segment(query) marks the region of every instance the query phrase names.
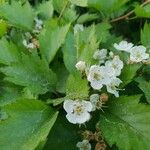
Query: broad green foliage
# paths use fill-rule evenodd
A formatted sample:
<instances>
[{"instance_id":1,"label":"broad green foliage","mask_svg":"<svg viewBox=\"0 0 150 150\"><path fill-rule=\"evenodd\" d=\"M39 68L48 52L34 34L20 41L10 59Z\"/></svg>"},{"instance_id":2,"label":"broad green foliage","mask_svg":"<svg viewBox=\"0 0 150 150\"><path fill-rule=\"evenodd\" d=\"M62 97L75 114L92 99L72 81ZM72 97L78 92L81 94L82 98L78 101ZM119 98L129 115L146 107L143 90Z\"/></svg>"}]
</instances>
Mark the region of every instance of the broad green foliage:
<instances>
[{"instance_id":1,"label":"broad green foliage","mask_svg":"<svg viewBox=\"0 0 150 150\"><path fill-rule=\"evenodd\" d=\"M52 70L48 68L48 65L45 59L41 59L36 55L32 55L28 56L26 55L22 55L22 57L20 61L11 65L10 66L1 68L1 70L6 76L5 80L14 83L18 85L24 86L30 89L30 91L34 94L43 94L47 92L48 91L53 91L55 87L56 81L56 76L52 71Z\"/></svg>"},{"instance_id":2,"label":"broad green foliage","mask_svg":"<svg viewBox=\"0 0 150 150\"><path fill-rule=\"evenodd\" d=\"M150 4L147 5L143 7L138 6L135 8L135 12L138 17L141 17L150 18Z\"/></svg>"},{"instance_id":3,"label":"broad green foliage","mask_svg":"<svg viewBox=\"0 0 150 150\"><path fill-rule=\"evenodd\" d=\"M124 86L131 82L136 75L136 74L138 70L141 66L140 64L133 64L131 65L127 65L124 67L120 78L121 78L122 82L123 80L122 86Z\"/></svg>"},{"instance_id":4,"label":"broad green foliage","mask_svg":"<svg viewBox=\"0 0 150 150\"><path fill-rule=\"evenodd\" d=\"M80 75L78 74L74 75L75 76L71 75L68 77L66 88L66 94L68 98L73 99L86 99L88 96L89 90L88 83L86 79L82 79Z\"/></svg>"},{"instance_id":5,"label":"broad green foliage","mask_svg":"<svg viewBox=\"0 0 150 150\"><path fill-rule=\"evenodd\" d=\"M4 20L0 20L0 37L2 37L5 33L6 35L7 28L7 24Z\"/></svg>"},{"instance_id":6,"label":"broad green foliage","mask_svg":"<svg viewBox=\"0 0 150 150\"><path fill-rule=\"evenodd\" d=\"M58 50L64 41L70 25L60 26L59 27L55 21L53 22L54 21L50 22L47 26L46 29L43 30L40 36L40 48L41 52L45 58L46 58L49 63L52 61Z\"/></svg>"},{"instance_id":7,"label":"broad green foliage","mask_svg":"<svg viewBox=\"0 0 150 150\"><path fill-rule=\"evenodd\" d=\"M140 84L138 85L140 89L144 92L147 102L150 103L150 81L146 81L142 78L138 78L134 81L136 81Z\"/></svg>"},{"instance_id":8,"label":"broad green foliage","mask_svg":"<svg viewBox=\"0 0 150 150\"><path fill-rule=\"evenodd\" d=\"M7 3L5 3L1 5L0 6L0 16L4 17L7 20L14 26L19 28L27 30L31 30L33 26L34 17L34 13L29 3L25 3L22 7L22 4L17 2L13 1L11 5Z\"/></svg>"},{"instance_id":9,"label":"broad green foliage","mask_svg":"<svg viewBox=\"0 0 150 150\"><path fill-rule=\"evenodd\" d=\"M16 87L12 85L6 84L5 86L5 83L1 83L0 88L0 106L3 106L12 102L16 101L16 99L18 99L21 95L21 88Z\"/></svg>"},{"instance_id":10,"label":"broad green foliage","mask_svg":"<svg viewBox=\"0 0 150 150\"><path fill-rule=\"evenodd\" d=\"M150 48L150 24L146 23L145 24L143 30L141 30L141 40L142 44L146 46L148 48Z\"/></svg>"},{"instance_id":11,"label":"broad green foliage","mask_svg":"<svg viewBox=\"0 0 150 150\"><path fill-rule=\"evenodd\" d=\"M85 145L87 150L150 150L150 44L150 23L148 19L150 18L150 1L126 0L0 0L0 150L83 150Z\"/></svg>"},{"instance_id":12,"label":"broad green foliage","mask_svg":"<svg viewBox=\"0 0 150 150\"><path fill-rule=\"evenodd\" d=\"M23 150L32 150L36 148L38 144L46 138L48 133L53 125L57 117L58 113L51 108L47 106L43 103L38 100L23 99L25 100L20 100L15 103L3 107L1 111L5 112L7 114L8 118L0 122L0 140L1 150L6 150L10 149L14 150L18 149Z\"/></svg>"},{"instance_id":13,"label":"broad green foliage","mask_svg":"<svg viewBox=\"0 0 150 150\"><path fill-rule=\"evenodd\" d=\"M16 47L12 42L9 42L4 38L0 40L0 63L7 65L11 65L10 64L19 60L20 55Z\"/></svg>"},{"instance_id":14,"label":"broad green foliage","mask_svg":"<svg viewBox=\"0 0 150 150\"><path fill-rule=\"evenodd\" d=\"M73 33L69 32L67 35L63 48L63 55L64 63L67 69L70 73L74 73L76 72L75 65L77 62L77 54L75 44L75 36L74 38Z\"/></svg>"},{"instance_id":15,"label":"broad green foliage","mask_svg":"<svg viewBox=\"0 0 150 150\"><path fill-rule=\"evenodd\" d=\"M100 117L100 119L99 126L102 131L102 133L109 144L110 145L116 144L120 150L131 150L129 149L135 150L139 150L143 149L145 150L149 150L150 144L150 136L149 138L150 130L149 126L150 122L149 116L150 110L150 106L148 105L139 103L140 97L141 96L132 96L126 97L128 96L123 96L119 98L111 101L110 103L107 112L103 113Z\"/></svg>"},{"instance_id":16,"label":"broad green foliage","mask_svg":"<svg viewBox=\"0 0 150 150\"><path fill-rule=\"evenodd\" d=\"M50 19L51 18L53 14L53 9L54 11L53 6L51 1L46 1L48 2L45 2L41 4L37 7L37 13L44 19Z\"/></svg>"},{"instance_id":17,"label":"broad green foliage","mask_svg":"<svg viewBox=\"0 0 150 150\"><path fill-rule=\"evenodd\" d=\"M53 150L58 150L56 149L61 148L61 150L76 150L76 141L79 141L80 139L80 137L78 133L78 127L71 124L67 122L66 118L64 118L64 116L65 114L60 113L63 115L59 115L57 120L52 129L52 130L49 135L45 146L44 149L45 150L49 149L50 147Z\"/></svg>"}]
</instances>

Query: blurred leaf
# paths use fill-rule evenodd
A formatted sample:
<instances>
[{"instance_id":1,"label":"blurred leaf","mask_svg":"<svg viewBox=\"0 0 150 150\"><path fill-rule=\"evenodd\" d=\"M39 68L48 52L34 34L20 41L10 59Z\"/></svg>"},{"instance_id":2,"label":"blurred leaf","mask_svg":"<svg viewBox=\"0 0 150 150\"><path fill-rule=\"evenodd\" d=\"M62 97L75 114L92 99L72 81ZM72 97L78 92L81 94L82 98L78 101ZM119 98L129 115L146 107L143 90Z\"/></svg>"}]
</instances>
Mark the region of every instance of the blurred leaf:
<instances>
[{"instance_id":1,"label":"blurred leaf","mask_svg":"<svg viewBox=\"0 0 150 150\"><path fill-rule=\"evenodd\" d=\"M1 5L0 6L0 16L4 17L9 22L14 26L22 29L28 30L32 30L33 25L34 21L34 13L29 3L27 1L22 7L22 4L20 2L12 1L12 4L11 5L7 3L5 3Z\"/></svg>"},{"instance_id":2,"label":"blurred leaf","mask_svg":"<svg viewBox=\"0 0 150 150\"><path fill-rule=\"evenodd\" d=\"M107 112L103 113L100 117L99 126L105 139L110 146L114 144L116 144L119 149L122 150L139 150L143 149L145 150L149 150L150 144L150 136L149 138L150 130L150 125L149 127L150 121L150 116L149 118L150 110L150 106L148 105L139 103L140 97L142 96L137 95L135 96L124 96L120 97L117 99L111 100Z\"/></svg>"},{"instance_id":3,"label":"blurred leaf","mask_svg":"<svg viewBox=\"0 0 150 150\"><path fill-rule=\"evenodd\" d=\"M77 54L75 46L75 38L74 36L70 31L67 35L63 48L63 55L64 63L68 71L72 74L74 74L76 71L75 65L77 62Z\"/></svg>"},{"instance_id":4,"label":"blurred leaf","mask_svg":"<svg viewBox=\"0 0 150 150\"><path fill-rule=\"evenodd\" d=\"M20 55L16 47L12 42L9 42L4 38L0 40L0 63L7 65L9 65L13 62L17 62L19 59Z\"/></svg>"},{"instance_id":5,"label":"blurred leaf","mask_svg":"<svg viewBox=\"0 0 150 150\"><path fill-rule=\"evenodd\" d=\"M148 48L150 48L150 24L146 23L145 22L143 30L141 30L141 43Z\"/></svg>"},{"instance_id":6,"label":"blurred leaf","mask_svg":"<svg viewBox=\"0 0 150 150\"><path fill-rule=\"evenodd\" d=\"M77 6L86 7L87 5L88 0L69 0L71 3L77 5Z\"/></svg>"},{"instance_id":7,"label":"blurred leaf","mask_svg":"<svg viewBox=\"0 0 150 150\"><path fill-rule=\"evenodd\" d=\"M150 18L150 4L147 4L147 5L143 7L137 6L135 9L135 13L137 16L138 17Z\"/></svg>"},{"instance_id":8,"label":"blurred leaf","mask_svg":"<svg viewBox=\"0 0 150 150\"><path fill-rule=\"evenodd\" d=\"M22 55L22 59L18 62L11 65L10 66L1 68L1 71L6 75L5 80L16 84L19 85L27 87L33 94L43 94L47 92L48 91L52 91L55 89L56 81L56 76L49 67L47 62L43 59L41 59L36 55Z\"/></svg>"},{"instance_id":9,"label":"blurred leaf","mask_svg":"<svg viewBox=\"0 0 150 150\"><path fill-rule=\"evenodd\" d=\"M95 28L96 32L96 33L98 40L101 40L99 41L103 43L107 41L109 36L110 36L109 30L111 29L111 25L110 24L106 22L102 22L102 23L97 24Z\"/></svg>"},{"instance_id":10,"label":"blurred leaf","mask_svg":"<svg viewBox=\"0 0 150 150\"><path fill-rule=\"evenodd\" d=\"M86 13L82 15L78 18L77 23L79 24L83 24L83 23L95 20L99 18L99 15L95 14L92 14Z\"/></svg>"},{"instance_id":11,"label":"blurred leaf","mask_svg":"<svg viewBox=\"0 0 150 150\"><path fill-rule=\"evenodd\" d=\"M46 19L50 19L53 15L53 11L54 9L53 8L52 1L48 1L41 3L37 8L37 12L40 16L42 18Z\"/></svg>"},{"instance_id":12,"label":"blurred leaf","mask_svg":"<svg viewBox=\"0 0 150 150\"><path fill-rule=\"evenodd\" d=\"M70 26L70 24L63 26L59 26L52 21L51 21L49 25L47 25L46 29L44 29L41 33L39 39L40 37L40 50L42 54L43 54L49 63L53 60L58 50L64 42L65 40L65 38Z\"/></svg>"},{"instance_id":13,"label":"blurred leaf","mask_svg":"<svg viewBox=\"0 0 150 150\"><path fill-rule=\"evenodd\" d=\"M7 26L8 26L6 22L5 21L1 19L0 22L0 37L1 37L6 34L7 30Z\"/></svg>"},{"instance_id":14,"label":"blurred leaf","mask_svg":"<svg viewBox=\"0 0 150 150\"><path fill-rule=\"evenodd\" d=\"M88 6L96 9L99 11L103 11L102 12L105 16L110 17L111 13L118 10L118 9L128 2L130 0L121 0L123 1L117 0L108 0L110 1L102 0L88 0Z\"/></svg>"},{"instance_id":15,"label":"blurred leaf","mask_svg":"<svg viewBox=\"0 0 150 150\"><path fill-rule=\"evenodd\" d=\"M66 96L71 99L85 99L89 96L88 93L89 95L89 90L88 81L86 79L82 79L80 74L75 74L77 75L72 76L74 75L70 75L68 78L66 88Z\"/></svg>"},{"instance_id":16,"label":"blurred leaf","mask_svg":"<svg viewBox=\"0 0 150 150\"><path fill-rule=\"evenodd\" d=\"M5 120L0 122L0 140L1 150L9 150L7 149L16 150L16 149L23 150L32 150L36 148L39 143L40 142L44 140L47 136L57 117L58 113L50 108L40 101L36 100L22 99L10 105L7 105L1 109L8 115L8 118ZM10 135L11 132L11 137Z\"/></svg>"},{"instance_id":17,"label":"blurred leaf","mask_svg":"<svg viewBox=\"0 0 150 150\"><path fill-rule=\"evenodd\" d=\"M15 86L3 83L1 83L0 88L0 106L3 106L13 102L17 100L15 99L18 99L21 95L21 88L19 88Z\"/></svg>"},{"instance_id":18,"label":"blurred leaf","mask_svg":"<svg viewBox=\"0 0 150 150\"><path fill-rule=\"evenodd\" d=\"M121 74L120 79L123 81L122 86L123 87L132 81L134 77L135 77L138 70L141 66L141 64L129 64L125 65L123 69Z\"/></svg>"},{"instance_id":19,"label":"blurred leaf","mask_svg":"<svg viewBox=\"0 0 150 150\"><path fill-rule=\"evenodd\" d=\"M60 113L63 115L58 116L58 118L52 129L52 130L49 135L47 141L47 142L44 149L45 150L51 149L52 150L58 150L58 148L62 150L77 150L77 149L76 145L79 140L80 142L80 134L77 132L79 131L78 126L72 124L68 122L66 118L64 116L66 115L62 112Z\"/></svg>"},{"instance_id":20,"label":"blurred leaf","mask_svg":"<svg viewBox=\"0 0 150 150\"><path fill-rule=\"evenodd\" d=\"M147 102L150 103L150 81L147 81L142 78L136 78L135 81L139 83L138 87L144 92Z\"/></svg>"},{"instance_id":21,"label":"blurred leaf","mask_svg":"<svg viewBox=\"0 0 150 150\"><path fill-rule=\"evenodd\" d=\"M94 53L98 48L99 46L99 42L97 38L96 33L95 25L93 25L89 27L84 29L84 31L77 33L76 39L76 43L77 55L78 61L80 60L84 61L89 65L91 65L94 61L93 57L92 57Z\"/></svg>"}]
</instances>

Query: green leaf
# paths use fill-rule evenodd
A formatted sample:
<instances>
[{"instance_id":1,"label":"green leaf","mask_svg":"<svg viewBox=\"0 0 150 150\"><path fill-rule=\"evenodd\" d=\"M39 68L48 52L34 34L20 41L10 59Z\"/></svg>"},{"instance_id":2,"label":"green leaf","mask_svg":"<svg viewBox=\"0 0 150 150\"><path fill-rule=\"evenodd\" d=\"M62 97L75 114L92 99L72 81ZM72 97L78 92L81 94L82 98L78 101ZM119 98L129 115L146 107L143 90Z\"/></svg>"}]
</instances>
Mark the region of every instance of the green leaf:
<instances>
[{"instance_id":1,"label":"green leaf","mask_svg":"<svg viewBox=\"0 0 150 150\"><path fill-rule=\"evenodd\" d=\"M42 102L38 100L34 100L24 99L25 100L20 100L10 105L6 105L6 106L2 108L2 111L7 113L8 117L6 120L0 122L0 140L1 150L10 150L8 149L15 150L17 149L22 150L32 150L36 148L41 141L45 140L57 117L58 113L51 108L47 106ZM11 132L11 137L10 135Z\"/></svg>"},{"instance_id":2,"label":"green leaf","mask_svg":"<svg viewBox=\"0 0 150 150\"><path fill-rule=\"evenodd\" d=\"M27 87L33 94L43 94L47 92L48 91L52 91L55 89L56 81L56 76L49 67L48 64L45 59L40 59L39 56L35 55L22 55L22 58L20 62L14 63L10 66L1 68L1 71L6 75L5 79L10 82L15 83L15 84Z\"/></svg>"},{"instance_id":3,"label":"green leaf","mask_svg":"<svg viewBox=\"0 0 150 150\"><path fill-rule=\"evenodd\" d=\"M129 64L125 65L123 69L121 74L120 79L123 81L122 86L123 87L132 81L134 77L135 77L138 70L141 66L141 64Z\"/></svg>"},{"instance_id":4,"label":"green leaf","mask_svg":"<svg viewBox=\"0 0 150 150\"><path fill-rule=\"evenodd\" d=\"M77 54L75 46L75 38L73 34L74 33L69 32L67 35L63 48L63 57L64 63L68 71L72 74L74 74L76 71L75 65L77 62Z\"/></svg>"},{"instance_id":5,"label":"green leaf","mask_svg":"<svg viewBox=\"0 0 150 150\"><path fill-rule=\"evenodd\" d=\"M76 126L68 122L68 121L64 116L66 115L62 112L60 113L63 115L58 116L58 118L56 122L53 127L53 128L48 137L47 142L44 149L45 150L51 149L52 150L57 150L61 148L61 150L75 150L77 149L76 144L81 140L80 137L79 130L78 126Z\"/></svg>"},{"instance_id":6,"label":"green leaf","mask_svg":"<svg viewBox=\"0 0 150 150\"><path fill-rule=\"evenodd\" d=\"M99 15L92 13L94 14L86 13L82 15L78 18L77 23L79 24L83 24L83 23L95 20L99 18Z\"/></svg>"},{"instance_id":7,"label":"green leaf","mask_svg":"<svg viewBox=\"0 0 150 150\"><path fill-rule=\"evenodd\" d=\"M3 106L13 102L17 100L15 99L18 99L21 95L21 88L19 88L15 86L3 83L0 85L0 106Z\"/></svg>"},{"instance_id":8,"label":"green leaf","mask_svg":"<svg viewBox=\"0 0 150 150\"><path fill-rule=\"evenodd\" d=\"M135 11L135 13L137 16L138 17L150 18L150 4L147 4L147 5L143 7L139 6L136 7L134 11Z\"/></svg>"},{"instance_id":9,"label":"green leaf","mask_svg":"<svg viewBox=\"0 0 150 150\"><path fill-rule=\"evenodd\" d=\"M88 0L88 6L96 9L99 11L102 11L105 16L110 17L110 16L112 12L116 11L128 2L130 0L121 0L123 1L117 0L108 0L110 1L102 0Z\"/></svg>"},{"instance_id":10,"label":"green leaf","mask_svg":"<svg viewBox=\"0 0 150 150\"><path fill-rule=\"evenodd\" d=\"M149 127L150 121L150 116L149 118L150 110L150 106L148 105L139 103L140 97L139 95L135 96L123 96L110 102L107 112L103 113L100 117L99 126L105 139L110 146L114 144L116 144L119 149L122 150L149 150L150 146L150 136L149 138L150 130L150 125Z\"/></svg>"},{"instance_id":11,"label":"green leaf","mask_svg":"<svg viewBox=\"0 0 150 150\"><path fill-rule=\"evenodd\" d=\"M87 5L88 0L69 0L72 4L83 7L86 7Z\"/></svg>"},{"instance_id":12,"label":"green leaf","mask_svg":"<svg viewBox=\"0 0 150 150\"><path fill-rule=\"evenodd\" d=\"M48 61L50 63L54 58L58 50L64 42L65 40L65 38L70 26L70 24L63 26L59 26L52 21L51 21L49 25L43 30L39 38L40 38L40 50L41 52L45 57Z\"/></svg>"},{"instance_id":13,"label":"green leaf","mask_svg":"<svg viewBox=\"0 0 150 150\"><path fill-rule=\"evenodd\" d=\"M9 42L4 38L0 40L0 63L7 65L11 64L13 62L17 62L19 59L20 55L16 47L12 42Z\"/></svg>"},{"instance_id":14,"label":"green leaf","mask_svg":"<svg viewBox=\"0 0 150 150\"><path fill-rule=\"evenodd\" d=\"M0 37L1 37L6 34L8 25L7 24L4 20L1 19L0 22Z\"/></svg>"},{"instance_id":15,"label":"green leaf","mask_svg":"<svg viewBox=\"0 0 150 150\"><path fill-rule=\"evenodd\" d=\"M78 61L80 60L84 61L89 65L91 65L94 61L93 57L92 57L94 53L98 48L99 46L99 42L97 38L96 33L95 25L93 25L87 28L85 28L85 30L81 32L77 33L76 38L76 43L77 55Z\"/></svg>"},{"instance_id":16,"label":"green leaf","mask_svg":"<svg viewBox=\"0 0 150 150\"><path fill-rule=\"evenodd\" d=\"M145 22L143 30L141 30L141 43L148 48L150 48L150 24L146 23Z\"/></svg>"},{"instance_id":17,"label":"green leaf","mask_svg":"<svg viewBox=\"0 0 150 150\"><path fill-rule=\"evenodd\" d=\"M88 81L86 79L82 79L80 74L75 74L77 75L72 76L74 75L70 75L68 78L66 88L66 96L71 99L87 99L89 95L87 94L89 94L89 90Z\"/></svg>"},{"instance_id":18,"label":"green leaf","mask_svg":"<svg viewBox=\"0 0 150 150\"><path fill-rule=\"evenodd\" d=\"M54 11L52 3L52 1L48 1L41 3L37 8L37 12L41 18L48 19L50 19L53 15L53 11Z\"/></svg>"},{"instance_id":19,"label":"green leaf","mask_svg":"<svg viewBox=\"0 0 150 150\"><path fill-rule=\"evenodd\" d=\"M32 30L33 25L34 21L34 13L29 3L27 1L23 6L20 2L12 1L12 4L11 5L7 3L5 3L1 5L0 6L0 16L4 17L9 22L14 26L22 29L28 30Z\"/></svg>"},{"instance_id":20,"label":"green leaf","mask_svg":"<svg viewBox=\"0 0 150 150\"><path fill-rule=\"evenodd\" d=\"M108 37L110 37L109 29L110 30L111 29L111 25L107 22L103 22L98 24L97 24L95 28L96 32L96 35L98 39L99 40L103 43L104 43L108 40L109 42ZM114 37L113 38L114 40Z\"/></svg>"},{"instance_id":21,"label":"green leaf","mask_svg":"<svg viewBox=\"0 0 150 150\"><path fill-rule=\"evenodd\" d=\"M138 87L144 92L147 102L150 103L150 81L146 81L142 78L136 78L135 81L139 83Z\"/></svg>"}]
</instances>

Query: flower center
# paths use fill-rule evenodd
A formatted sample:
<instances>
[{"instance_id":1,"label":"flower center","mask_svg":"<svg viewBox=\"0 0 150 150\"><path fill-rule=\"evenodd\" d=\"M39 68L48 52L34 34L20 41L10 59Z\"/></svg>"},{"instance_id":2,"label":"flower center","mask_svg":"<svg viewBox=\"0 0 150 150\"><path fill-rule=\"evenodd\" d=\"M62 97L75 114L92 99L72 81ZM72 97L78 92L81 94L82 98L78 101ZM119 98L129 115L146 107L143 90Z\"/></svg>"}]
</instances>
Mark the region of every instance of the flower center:
<instances>
[{"instance_id":1,"label":"flower center","mask_svg":"<svg viewBox=\"0 0 150 150\"><path fill-rule=\"evenodd\" d=\"M94 73L94 79L98 80L97 81L101 79L101 75L96 73Z\"/></svg>"},{"instance_id":2,"label":"flower center","mask_svg":"<svg viewBox=\"0 0 150 150\"><path fill-rule=\"evenodd\" d=\"M83 106L81 105L79 106L78 104L76 107L75 105L74 112L75 113L78 115L81 115L84 111Z\"/></svg>"}]
</instances>

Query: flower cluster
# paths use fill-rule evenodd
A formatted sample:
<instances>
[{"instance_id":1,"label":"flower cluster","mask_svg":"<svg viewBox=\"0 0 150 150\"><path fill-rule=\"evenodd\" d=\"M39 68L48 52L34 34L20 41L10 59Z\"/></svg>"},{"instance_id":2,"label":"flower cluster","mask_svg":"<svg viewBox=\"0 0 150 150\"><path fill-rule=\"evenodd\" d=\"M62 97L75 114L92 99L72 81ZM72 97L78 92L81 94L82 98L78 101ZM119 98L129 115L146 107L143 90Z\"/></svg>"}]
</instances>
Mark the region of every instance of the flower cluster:
<instances>
[{"instance_id":1,"label":"flower cluster","mask_svg":"<svg viewBox=\"0 0 150 150\"><path fill-rule=\"evenodd\" d=\"M35 23L35 26L33 31L31 32L33 33L26 32L23 37L24 38L22 43L23 43L24 46L28 49L34 49L39 47L39 43L37 41L33 36L34 35L31 35L34 34L39 34L43 27L43 21L37 18L34 19Z\"/></svg>"},{"instance_id":2,"label":"flower cluster","mask_svg":"<svg viewBox=\"0 0 150 150\"><path fill-rule=\"evenodd\" d=\"M146 49L143 45L135 46L131 43L129 43L126 41L122 41L118 44L115 43L114 46L117 50L122 51L128 52L130 55L130 61L135 63L144 62L148 60L149 59L149 55L150 54L146 53Z\"/></svg>"},{"instance_id":3,"label":"flower cluster","mask_svg":"<svg viewBox=\"0 0 150 150\"><path fill-rule=\"evenodd\" d=\"M87 79L90 83L91 86L94 90L103 91L102 87L105 87L108 93L114 94L117 97L119 97L119 86L122 82L119 78L119 77L124 66L124 62L120 59L119 55L115 55L111 50L109 54L107 49L102 49L100 50L96 50L94 54L93 55L93 60L94 58L96 63L90 66L83 60L78 61L75 66L77 70L81 72ZM108 95L104 93L100 95L98 94L93 94L89 97L89 101L83 100L65 100L63 106L65 110L67 113L66 117L70 123L77 124L82 124L90 120L90 112L97 110L102 110L102 108L105 103L108 99ZM149 54L146 53L146 49L143 45L137 46L135 46L131 43L126 42L128 41L122 41L118 44L114 44L115 49L129 53L130 62L131 61L136 63L146 61L149 59ZM78 31L79 32L83 31L83 28L79 25L77 25L74 29L75 35ZM90 150L90 147L86 140L81 143L78 144L78 148L83 149L79 145L88 145L88 146Z\"/></svg>"},{"instance_id":4,"label":"flower cluster","mask_svg":"<svg viewBox=\"0 0 150 150\"><path fill-rule=\"evenodd\" d=\"M107 56L107 50L105 49L103 49L95 52L93 57L100 60L105 64L103 65L92 65L89 70L89 72L87 76L87 80L91 83L91 87L94 89L99 90L104 86L106 86L108 92L114 94L117 98L119 95L117 89L117 88L120 84L122 82L118 77L121 73L121 71L123 67L123 63L120 59L119 56L114 56L113 59L105 61L105 60Z\"/></svg>"}]
</instances>

